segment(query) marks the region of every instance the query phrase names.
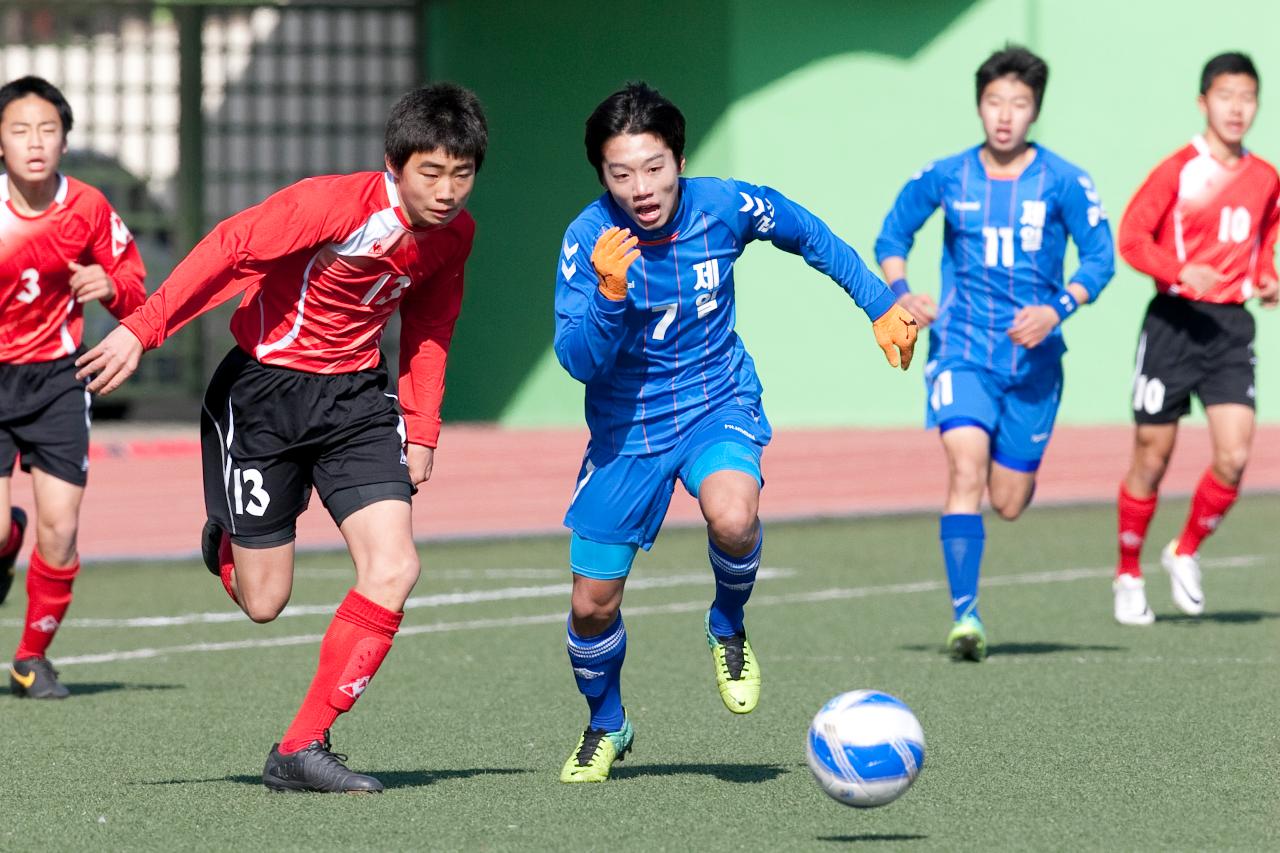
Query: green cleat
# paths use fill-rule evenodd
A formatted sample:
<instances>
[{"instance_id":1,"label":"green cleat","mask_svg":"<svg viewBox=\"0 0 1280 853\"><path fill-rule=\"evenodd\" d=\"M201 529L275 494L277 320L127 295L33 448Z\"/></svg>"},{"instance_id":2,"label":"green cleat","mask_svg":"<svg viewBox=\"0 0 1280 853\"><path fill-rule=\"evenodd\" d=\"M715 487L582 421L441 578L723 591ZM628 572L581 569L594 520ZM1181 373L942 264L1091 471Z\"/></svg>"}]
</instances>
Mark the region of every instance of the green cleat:
<instances>
[{"instance_id":1,"label":"green cleat","mask_svg":"<svg viewBox=\"0 0 1280 853\"><path fill-rule=\"evenodd\" d=\"M566 762L560 774L560 782L567 783L602 782L608 780L613 762L624 760L626 753L633 749L634 731L629 719L625 716L621 730L610 732L589 728L585 730L577 746Z\"/></svg>"},{"instance_id":2,"label":"green cleat","mask_svg":"<svg viewBox=\"0 0 1280 853\"><path fill-rule=\"evenodd\" d=\"M728 710L736 714L749 714L758 704L761 686L761 669L744 631L731 637L721 638L714 636L709 625L710 614L709 610L704 623L708 645L712 654L717 684L721 698Z\"/></svg>"},{"instance_id":3,"label":"green cleat","mask_svg":"<svg viewBox=\"0 0 1280 853\"><path fill-rule=\"evenodd\" d=\"M969 614L956 621L946 639L946 646L953 659L980 662L987 656L987 641L985 629L980 619L975 615Z\"/></svg>"}]
</instances>

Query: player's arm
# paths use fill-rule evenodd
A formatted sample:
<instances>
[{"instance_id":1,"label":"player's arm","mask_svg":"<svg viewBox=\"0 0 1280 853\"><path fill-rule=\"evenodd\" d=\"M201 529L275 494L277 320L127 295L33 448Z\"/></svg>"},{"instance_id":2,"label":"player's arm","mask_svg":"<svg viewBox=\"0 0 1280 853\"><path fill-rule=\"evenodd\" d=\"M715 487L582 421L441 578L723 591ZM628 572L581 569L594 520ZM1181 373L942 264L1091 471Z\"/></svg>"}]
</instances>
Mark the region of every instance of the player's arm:
<instances>
[{"instance_id":1,"label":"player's arm","mask_svg":"<svg viewBox=\"0 0 1280 853\"><path fill-rule=\"evenodd\" d=\"M1277 274L1275 255L1277 240L1280 235L1280 192L1270 200L1268 218L1261 224L1259 252L1255 277L1257 295L1262 306L1269 308L1274 308L1280 305L1280 278Z\"/></svg>"},{"instance_id":2,"label":"player's arm","mask_svg":"<svg viewBox=\"0 0 1280 853\"><path fill-rule=\"evenodd\" d=\"M907 369L912 357L918 326L910 314L896 305L894 294L866 265L854 249L839 237L818 217L772 188L733 181L741 203L738 208L739 234L744 243L751 239L765 239L784 250L801 256L809 266L829 276L840 285L867 314L873 325L873 332L890 365Z\"/></svg>"},{"instance_id":3,"label":"player's arm","mask_svg":"<svg viewBox=\"0 0 1280 853\"><path fill-rule=\"evenodd\" d=\"M400 307L402 321L399 366L399 400L405 418L407 451L411 482L416 486L430 478L441 428L441 408L444 394L447 357L463 297L464 265L472 244L469 237L456 258L421 285L410 287Z\"/></svg>"},{"instance_id":4,"label":"player's arm","mask_svg":"<svg viewBox=\"0 0 1280 853\"><path fill-rule=\"evenodd\" d=\"M69 264L72 274L68 282L74 297L81 304L98 299L118 320L129 315L145 301L146 295L144 284L145 267L132 235L118 215L104 200L97 208L92 241L87 250L88 255Z\"/></svg>"},{"instance_id":5,"label":"player's arm","mask_svg":"<svg viewBox=\"0 0 1280 853\"><path fill-rule=\"evenodd\" d=\"M1160 164L1147 178L1137 191L1126 209L1119 228L1118 246L1121 257L1133 268L1159 281L1173 285L1173 290L1186 289L1194 294L1206 291L1222 279L1214 267L1203 264L1181 261L1175 253L1157 243L1155 235L1177 201L1181 160L1175 157Z\"/></svg>"},{"instance_id":6,"label":"player's arm","mask_svg":"<svg viewBox=\"0 0 1280 853\"><path fill-rule=\"evenodd\" d=\"M876 256L885 279L897 299L897 304L913 315L922 327L926 327L936 319L937 305L929 294L912 292L907 280L907 256L914 243L915 235L941 203L941 180L931 164L914 176L903 188L886 216L875 245Z\"/></svg>"},{"instance_id":7,"label":"player's arm","mask_svg":"<svg viewBox=\"0 0 1280 853\"><path fill-rule=\"evenodd\" d=\"M612 228L591 239L584 228L571 228L565 235L558 263L555 298L556 326L554 347L558 360L574 378L584 383L589 382L611 367L616 358L624 337L627 300L627 271L640 253L635 248L637 239L624 230Z\"/></svg>"},{"instance_id":8,"label":"player's arm","mask_svg":"<svg viewBox=\"0 0 1280 853\"><path fill-rule=\"evenodd\" d=\"M219 224L180 262L163 284L100 343L77 360L77 378L94 377L87 387L91 392L109 394L133 373L143 352L157 347L187 323L246 289L252 272L259 272L271 263L303 249L317 246L345 235L337 233L343 223L331 214L334 206L331 199L320 199L308 194L302 182L278 192L260 204L235 215Z\"/></svg>"},{"instance_id":9,"label":"player's arm","mask_svg":"<svg viewBox=\"0 0 1280 853\"><path fill-rule=\"evenodd\" d=\"M1076 245L1080 264L1062 291L1049 304L1026 306L1018 311L1007 334L1015 344L1031 348L1041 343L1053 329L1071 316L1081 306L1095 300L1114 275L1115 251L1109 224L1099 196L1090 178L1085 174L1063 177L1064 186L1059 207L1067 232Z\"/></svg>"}]
</instances>

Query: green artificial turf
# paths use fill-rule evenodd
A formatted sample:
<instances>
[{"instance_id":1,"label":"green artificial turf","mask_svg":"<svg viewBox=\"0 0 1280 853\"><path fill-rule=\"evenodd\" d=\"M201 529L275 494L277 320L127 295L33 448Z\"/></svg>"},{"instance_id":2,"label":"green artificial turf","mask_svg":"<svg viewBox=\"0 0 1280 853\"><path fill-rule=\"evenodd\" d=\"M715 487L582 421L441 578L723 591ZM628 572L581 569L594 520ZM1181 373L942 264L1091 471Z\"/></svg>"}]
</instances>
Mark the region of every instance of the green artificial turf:
<instances>
[{"instance_id":1,"label":"green artificial turf","mask_svg":"<svg viewBox=\"0 0 1280 853\"><path fill-rule=\"evenodd\" d=\"M1012 526L989 518L982 604L992 655L981 665L952 663L940 651L950 618L933 515L769 525L762 579L746 618L765 678L761 706L746 718L729 715L717 697L701 619L713 589L701 531L671 530L637 563L624 608L629 634L623 694L637 733L635 750L603 786L564 786L556 778L586 719L564 652L567 537L426 546L423 576L396 647L359 704L334 729L335 748L389 786L382 796L272 795L260 783L261 764L306 690L329 613L352 581L346 555L301 555L293 603L324 610L257 627L244 618L209 622L233 611L218 585L198 564L102 564L83 571L72 613L50 653L74 695L60 704L0 698L5 752L0 849L255 850L1017 850L1276 849L1280 836L1280 560L1274 545L1280 498L1249 496L1205 547L1206 614L1198 620L1175 615L1164 573L1149 565L1148 595L1159 620L1150 628L1120 628L1110 617L1115 512L1110 507L1037 509ZM832 695L855 688L885 689L906 701L919 716L928 741L924 772L904 798L882 809L854 811L825 797L804 765L803 737L812 714ZM1185 503L1169 502L1154 523L1146 554L1152 560L1180 523ZM20 582L0 612L0 627L15 642L25 597ZM184 624L149 625L137 619L185 615Z\"/></svg>"}]
</instances>

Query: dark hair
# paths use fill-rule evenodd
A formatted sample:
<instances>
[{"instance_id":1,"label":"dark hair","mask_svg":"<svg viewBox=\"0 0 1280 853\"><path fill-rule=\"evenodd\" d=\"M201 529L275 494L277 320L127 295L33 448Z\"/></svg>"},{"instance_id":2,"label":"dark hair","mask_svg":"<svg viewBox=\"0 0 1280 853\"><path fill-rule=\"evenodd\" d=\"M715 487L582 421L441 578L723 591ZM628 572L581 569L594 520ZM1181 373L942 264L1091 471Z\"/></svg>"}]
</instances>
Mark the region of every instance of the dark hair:
<instances>
[{"instance_id":1,"label":"dark hair","mask_svg":"<svg viewBox=\"0 0 1280 853\"><path fill-rule=\"evenodd\" d=\"M34 95L52 104L56 110L61 121L64 136L72 129L73 119L71 107L59 89L43 78L29 75L11 81L0 88L0 116L11 102L30 95Z\"/></svg>"},{"instance_id":2,"label":"dark hair","mask_svg":"<svg viewBox=\"0 0 1280 853\"><path fill-rule=\"evenodd\" d=\"M611 138L620 134L653 134L661 138L673 153L678 164L683 156L685 144L685 119L680 110L656 90L643 82L629 82L624 88L613 93L598 105L586 121L585 145L588 160L596 170L599 179L603 184L603 145Z\"/></svg>"},{"instance_id":3,"label":"dark hair","mask_svg":"<svg viewBox=\"0 0 1280 853\"><path fill-rule=\"evenodd\" d=\"M1249 56L1240 52L1226 52L1213 57L1205 65L1201 76L1200 95L1206 94L1218 76L1233 74L1241 74L1252 77L1260 90L1260 80L1254 64Z\"/></svg>"},{"instance_id":4,"label":"dark hair","mask_svg":"<svg viewBox=\"0 0 1280 853\"><path fill-rule=\"evenodd\" d=\"M1005 48L992 54L978 69L976 75L976 100L980 104L985 88L993 81L1012 74L1020 81L1032 89L1037 113L1041 107L1049 73L1047 65L1042 59L1023 46L1008 44Z\"/></svg>"},{"instance_id":5,"label":"dark hair","mask_svg":"<svg viewBox=\"0 0 1280 853\"><path fill-rule=\"evenodd\" d=\"M482 165L487 148L487 124L481 104L473 92L456 84L443 82L431 84L405 94L392 108L386 126L384 147L387 158L396 169L402 169L413 154L441 149L454 158L473 158L477 172Z\"/></svg>"}]
</instances>

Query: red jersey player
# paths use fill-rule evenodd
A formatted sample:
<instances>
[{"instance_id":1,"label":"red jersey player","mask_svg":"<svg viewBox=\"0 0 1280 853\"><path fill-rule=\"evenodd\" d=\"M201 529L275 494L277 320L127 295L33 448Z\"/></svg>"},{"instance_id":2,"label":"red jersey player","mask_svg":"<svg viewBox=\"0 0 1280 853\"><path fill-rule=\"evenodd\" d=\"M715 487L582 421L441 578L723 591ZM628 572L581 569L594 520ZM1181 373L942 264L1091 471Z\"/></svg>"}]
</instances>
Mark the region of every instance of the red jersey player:
<instances>
[{"instance_id":1,"label":"red jersey player","mask_svg":"<svg viewBox=\"0 0 1280 853\"><path fill-rule=\"evenodd\" d=\"M1255 295L1265 307L1274 307L1280 297L1274 255L1280 211L1280 179L1272 166L1242 146L1256 113L1259 81L1253 62L1244 54L1228 53L1212 58L1203 70L1199 106L1206 119L1205 132L1157 166L1131 201L1120 227L1119 252L1135 269L1153 276L1158 292L1148 307L1137 351L1133 397L1136 430L1132 462L1119 490L1119 564L1114 585L1116 620L1122 624L1148 625L1155 619L1146 600L1138 557L1156 505L1157 491L1174 447L1178 420L1189 411L1193 392L1207 411L1214 459L1198 483L1183 532L1162 551L1162 564L1171 577L1173 602L1184 614L1199 615L1205 608L1197 550L1235 502L1254 432L1254 320L1242 303Z\"/></svg>"},{"instance_id":2,"label":"red jersey player","mask_svg":"<svg viewBox=\"0 0 1280 853\"><path fill-rule=\"evenodd\" d=\"M139 310L78 362L92 390L108 393L132 374L143 351L158 346L182 325L238 293L244 293L231 325L236 345L214 373L203 403L202 434L207 521L201 543L206 563L235 601L254 622L270 622L284 609L292 589L294 526L314 487L347 541L356 569L356 584L341 603L321 644L318 669L298 714L268 756L262 779L269 789L335 792L382 791L379 780L350 771L329 748L329 726L360 697L389 651L420 568L411 533L410 502L413 487L429 478L438 437L446 355L462 299L463 267L472 245L474 222L463 210L487 148L487 128L475 95L453 84L436 84L407 94L393 107L386 127L385 171L305 179L215 227ZM378 347L386 322L398 307L402 321L398 407Z\"/></svg>"},{"instance_id":3,"label":"red jersey player","mask_svg":"<svg viewBox=\"0 0 1280 853\"><path fill-rule=\"evenodd\" d=\"M143 263L127 228L99 191L58 172L72 122L72 110L60 91L44 79L27 76L0 86L0 155L5 163L0 185L0 602L8 593L27 521L24 511L11 505L11 473L20 454L22 470L31 473L37 509L36 543L27 572L28 605L21 638L9 674L10 690L20 697L61 699L68 695L45 655L71 601L73 581L79 569L76 541L80 507L87 476L90 397L73 364L81 345L84 303L98 299L118 318L131 312L145 299Z\"/></svg>"}]
</instances>

